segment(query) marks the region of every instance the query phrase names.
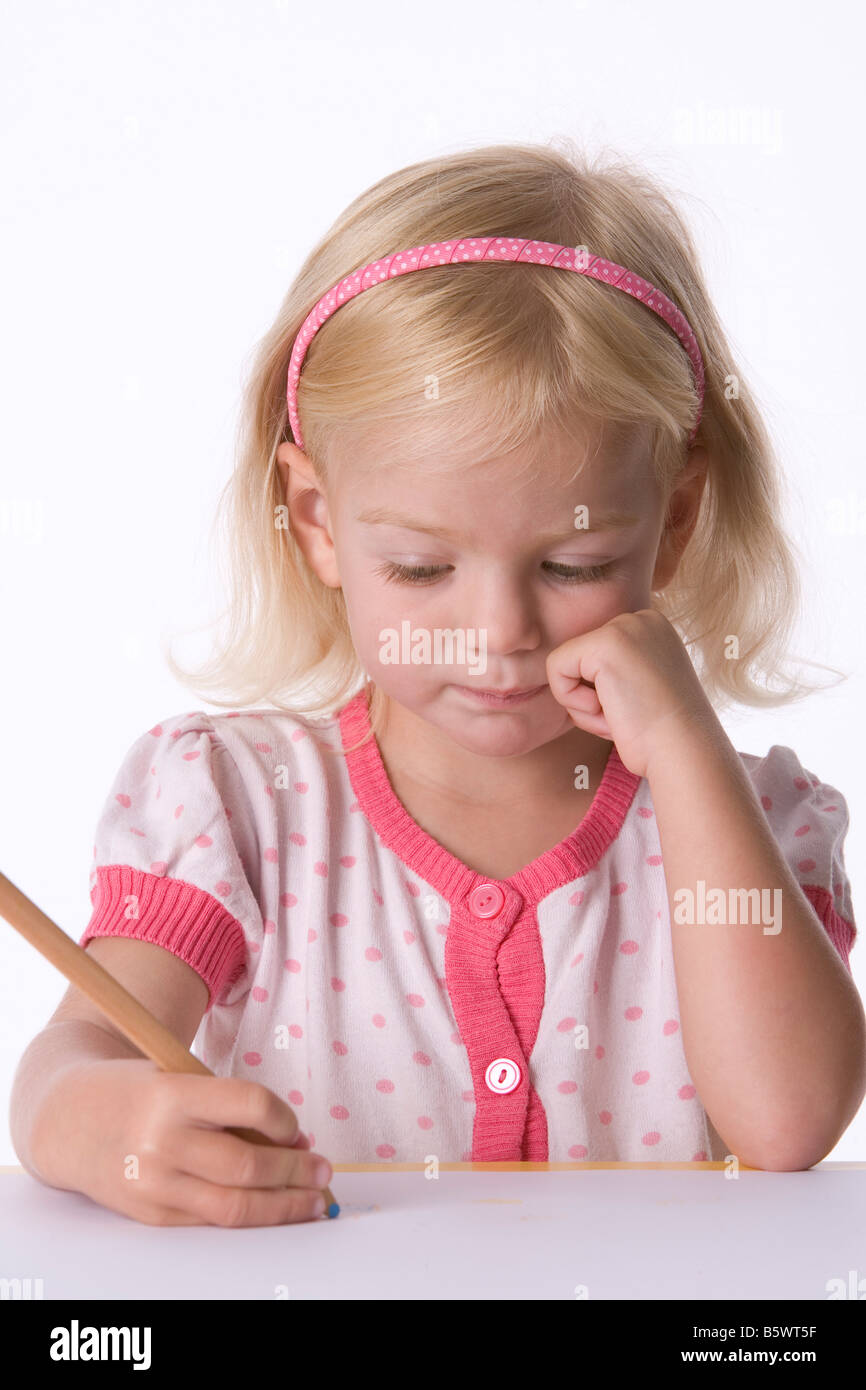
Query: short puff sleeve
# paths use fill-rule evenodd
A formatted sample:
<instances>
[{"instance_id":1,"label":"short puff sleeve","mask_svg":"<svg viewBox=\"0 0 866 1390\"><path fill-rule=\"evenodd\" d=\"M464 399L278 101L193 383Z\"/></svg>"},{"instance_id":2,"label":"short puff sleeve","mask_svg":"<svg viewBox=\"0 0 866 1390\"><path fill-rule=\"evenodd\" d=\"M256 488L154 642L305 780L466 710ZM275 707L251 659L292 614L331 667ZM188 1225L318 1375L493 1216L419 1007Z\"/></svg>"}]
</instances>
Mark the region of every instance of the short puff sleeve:
<instances>
[{"instance_id":1,"label":"short puff sleeve","mask_svg":"<svg viewBox=\"0 0 866 1390\"><path fill-rule=\"evenodd\" d=\"M200 712L166 719L138 738L126 752L96 827L91 885L92 915L78 945L98 936L122 936L153 942L181 958L197 972L208 988L208 1011L214 1003L233 1004L248 991L249 952L260 947L264 924L241 858L252 834L246 793L240 774L208 715Z\"/></svg>"},{"instance_id":2,"label":"short puff sleeve","mask_svg":"<svg viewBox=\"0 0 866 1390\"><path fill-rule=\"evenodd\" d=\"M856 936L850 885L844 862L843 846L849 823L848 806L840 792L803 768L796 753L786 745L773 745L764 758L741 754L780 850L846 966L851 970L848 958Z\"/></svg>"}]
</instances>

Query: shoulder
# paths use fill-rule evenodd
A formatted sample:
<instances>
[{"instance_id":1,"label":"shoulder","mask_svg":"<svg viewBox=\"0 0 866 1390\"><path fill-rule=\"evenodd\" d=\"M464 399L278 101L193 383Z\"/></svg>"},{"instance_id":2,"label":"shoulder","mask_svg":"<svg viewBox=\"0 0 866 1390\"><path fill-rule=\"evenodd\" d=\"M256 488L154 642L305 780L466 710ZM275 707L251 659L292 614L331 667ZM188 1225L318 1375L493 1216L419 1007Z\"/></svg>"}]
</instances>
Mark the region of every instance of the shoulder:
<instances>
[{"instance_id":1,"label":"shoulder","mask_svg":"<svg viewBox=\"0 0 866 1390\"><path fill-rule=\"evenodd\" d=\"M847 828L848 820L848 808L843 794L833 785L824 781L804 765L795 750L785 745L773 745L764 756L745 753L739 755L760 798L763 808L772 821L799 809L811 808Z\"/></svg>"}]
</instances>

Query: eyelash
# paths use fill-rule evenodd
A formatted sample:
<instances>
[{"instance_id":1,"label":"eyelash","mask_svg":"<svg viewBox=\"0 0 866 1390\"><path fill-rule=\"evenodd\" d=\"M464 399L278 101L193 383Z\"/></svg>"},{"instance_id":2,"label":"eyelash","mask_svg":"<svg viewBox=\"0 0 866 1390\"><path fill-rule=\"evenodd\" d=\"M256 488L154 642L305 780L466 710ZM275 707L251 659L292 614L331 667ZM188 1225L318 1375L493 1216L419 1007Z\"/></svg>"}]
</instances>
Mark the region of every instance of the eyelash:
<instances>
[{"instance_id":1,"label":"eyelash","mask_svg":"<svg viewBox=\"0 0 866 1390\"><path fill-rule=\"evenodd\" d=\"M418 585L429 584L446 571L447 567L418 566L414 567L400 565L394 562L386 562L377 568L376 573L382 575L386 581L413 583ZM616 562L612 561L603 564L585 567L573 567L558 565L553 562L546 562L556 569L569 571L567 574L556 574L554 577L564 584L575 584L583 582L595 582L604 578Z\"/></svg>"}]
</instances>

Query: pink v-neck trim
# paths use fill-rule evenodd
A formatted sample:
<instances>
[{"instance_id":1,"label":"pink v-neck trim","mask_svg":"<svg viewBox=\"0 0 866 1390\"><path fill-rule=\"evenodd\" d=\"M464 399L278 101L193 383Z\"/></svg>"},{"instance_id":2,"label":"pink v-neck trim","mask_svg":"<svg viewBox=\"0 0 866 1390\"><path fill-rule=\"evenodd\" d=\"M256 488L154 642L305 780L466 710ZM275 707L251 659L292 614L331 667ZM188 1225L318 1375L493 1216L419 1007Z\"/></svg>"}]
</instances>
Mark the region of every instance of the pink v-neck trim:
<instances>
[{"instance_id":1,"label":"pink v-neck trim","mask_svg":"<svg viewBox=\"0 0 866 1390\"><path fill-rule=\"evenodd\" d=\"M536 904L553 890L581 877L594 867L618 835L641 779L626 768L612 744L599 787L585 816L568 837L505 880L494 880L465 865L418 825L396 795L390 783L377 742L373 736L364 746L345 753L350 779L361 808L378 836L404 863L451 902L462 897L478 884L494 882L517 891L529 903ZM365 737L370 729L366 690L362 689L343 707L338 716L344 750Z\"/></svg>"}]
</instances>

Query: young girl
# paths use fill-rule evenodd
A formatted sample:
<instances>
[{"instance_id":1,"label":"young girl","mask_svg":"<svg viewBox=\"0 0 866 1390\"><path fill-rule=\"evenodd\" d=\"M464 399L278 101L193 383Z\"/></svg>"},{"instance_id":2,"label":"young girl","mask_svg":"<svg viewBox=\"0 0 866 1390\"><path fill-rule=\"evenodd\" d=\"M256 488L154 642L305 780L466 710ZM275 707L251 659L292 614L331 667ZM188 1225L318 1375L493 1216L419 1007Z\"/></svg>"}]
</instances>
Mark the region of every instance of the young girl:
<instances>
[{"instance_id":1,"label":"young girl","mask_svg":"<svg viewBox=\"0 0 866 1390\"><path fill-rule=\"evenodd\" d=\"M341 1162L707 1160L733 1154L754 1167L805 1168L832 1149L864 1096L864 1013L847 963L856 928L843 857L847 804L780 743L763 756L735 753L716 716L724 705L780 706L810 690L794 678L772 689L796 614L797 569L779 520L780 485L767 434L709 300L690 236L670 200L642 171L540 146L488 147L408 166L359 196L310 254L261 346L248 386L242 451L232 490L236 587L229 638L192 688L232 694L230 712L163 717L130 746L96 831L91 920L80 939L224 1079L158 1075L72 990L51 1023L102 1025L82 1039L83 1065L26 1107L19 1075L18 1149L36 1175L149 1221L271 1222L309 1218L318 1184L310 1152ZM121 1156L145 1147L152 1158L138 1185L120 1181ZM282 1148L250 1146L219 1126L258 1126Z\"/></svg>"}]
</instances>

